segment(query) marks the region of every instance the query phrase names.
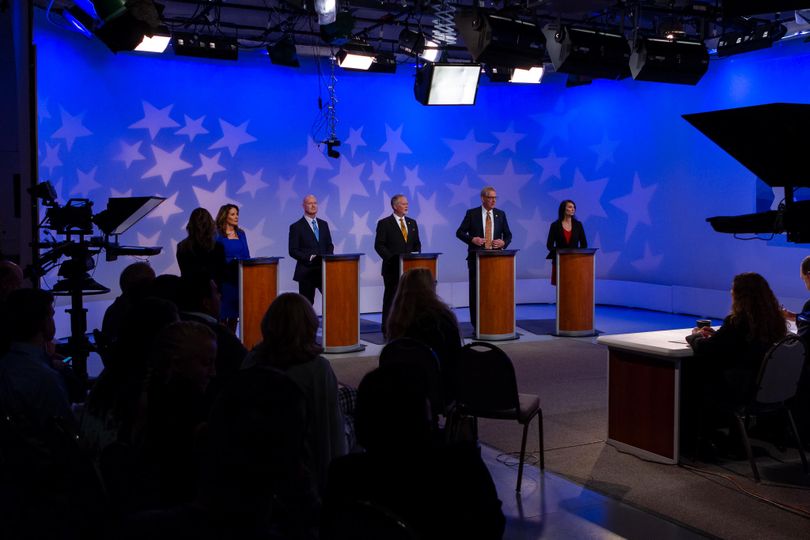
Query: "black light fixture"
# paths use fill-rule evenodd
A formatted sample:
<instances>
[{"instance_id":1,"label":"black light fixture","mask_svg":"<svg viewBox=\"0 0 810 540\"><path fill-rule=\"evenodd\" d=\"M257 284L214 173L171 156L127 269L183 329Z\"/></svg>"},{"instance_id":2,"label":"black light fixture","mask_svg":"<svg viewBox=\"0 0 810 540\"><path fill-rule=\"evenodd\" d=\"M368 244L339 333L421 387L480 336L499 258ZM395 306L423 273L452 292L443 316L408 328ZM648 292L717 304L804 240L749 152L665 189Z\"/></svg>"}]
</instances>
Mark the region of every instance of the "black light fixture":
<instances>
[{"instance_id":1,"label":"black light fixture","mask_svg":"<svg viewBox=\"0 0 810 540\"><path fill-rule=\"evenodd\" d=\"M292 34L287 34L276 43L267 47L267 49L271 62L276 65L300 68L300 62L297 55L297 51Z\"/></svg>"},{"instance_id":2,"label":"black light fixture","mask_svg":"<svg viewBox=\"0 0 810 540\"><path fill-rule=\"evenodd\" d=\"M163 9L162 5L158 7L152 0L100 0L93 3L96 12L102 23L94 31L95 35L113 52L132 51L143 42L145 36L152 36L159 28L161 24L160 13Z\"/></svg>"},{"instance_id":3,"label":"black light fixture","mask_svg":"<svg viewBox=\"0 0 810 540\"><path fill-rule=\"evenodd\" d=\"M238 60L238 44L235 38L220 36L201 35L193 33L174 33L172 37L173 48L176 55L208 58L228 60Z\"/></svg>"},{"instance_id":4,"label":"black light fixture","mask_svg":"<svg viewBox=\"0 0 810 540\"><path fill-rule=\"evenodd\" d=\"M435 62L439 60L442 50L439 44L427 38L424 33L412 31L406 28L401 31L398 40L398 51L415 57L419 57L429 62Z\"/></svg>"},{"instance_id":5,"label":"black light fixture","mask_svg":"<svg viewBox=\"0 0 810 540\"><path fill-rule=\"evenodd\" d=\"M335 56L338 64L341 68L350 70L365 71L369 70L377 54L373 47L365 43L357 41L353 41L343 45Z\"/></svg>"},{"instance_id":6,"label":"black light fixture","mask_svg":"<svg viewBox=\"0 0 810 540\"><path fill-rule=\"evenodd\" d=\"M534 66L526 68L506 68L499 66L486 65L485 70L490 82L500 83L504 82L524 84L540 84L544 73L544 65Z\"/></svg>"},{"instance_id":7,"label":"black light fixture","mask_svg":"<svg viewBox=\"0 0 810 540\"><path fill-rule=\"evenodd\" d=\"M385 52L378 52L375 56L369 69L368 70L369 72L384 73L395 73L397 68L397 63L395 55L393 53Z\"/></svg>"},{"instance_id":8,"label":"black light fixture","mask_svg":"<svg viewBox=\"0 0 810 540\"><path fill-rule=\"evenodd\" d=\"M475 62L489 63L504 67L527 67L541 65L546 53L543 32L534 23L478 9L457 11L455 16L456 26L462 37L465 45Z\"/></svg>"},{"instance_id":9,"label":"black light fixture","mask_svg":"<svg viewBox=\"0 0 810 540\"><path fill-rule=\"evenodd\" d=\"M481 70L480 64L429 63L417 70L414 92L416 99L424 105L474 105L476 100L478 83Z\"/></svg>"},{"instance_id":10,"label":"black light fixture","mask_svg":"<svg viewBox=\"0 0 810 540\"><path fill-rule=\"evenodd\" d=\"M702 42L688 41L672 41L667 39L651 38L639 38L630 57L629 66L634 80L693 85L697 84L708 69L709 57L706 47Z\"/></svg>"},{"instance_id":11,"label":"black light fixture","mask_svg":"<svg viewBox=\"0 0 810 540\"><path fill-rule=\"evenodd\" d=\"M629 60L631 53L630 47L624 35L565 25L567 26L546 25L543 30L546 40L546 48L556 71L559 72L585 76L589 78L601 78L618 80L630 77Z\"/></svg>"},{"instance_id":12,"label":"black light fixture","mask_svg":"<svg viewBox=\"0 0 810 540\"><path fill-rule=\"evenodd\" d=\"M774 42L779 40L786 35L787 29L783 24L777 22L758 26L750 30L741 32L726 32L718 39L717 52L718 57L723 57L767 48L771 47Z\"/></svg>"}]
</instances>

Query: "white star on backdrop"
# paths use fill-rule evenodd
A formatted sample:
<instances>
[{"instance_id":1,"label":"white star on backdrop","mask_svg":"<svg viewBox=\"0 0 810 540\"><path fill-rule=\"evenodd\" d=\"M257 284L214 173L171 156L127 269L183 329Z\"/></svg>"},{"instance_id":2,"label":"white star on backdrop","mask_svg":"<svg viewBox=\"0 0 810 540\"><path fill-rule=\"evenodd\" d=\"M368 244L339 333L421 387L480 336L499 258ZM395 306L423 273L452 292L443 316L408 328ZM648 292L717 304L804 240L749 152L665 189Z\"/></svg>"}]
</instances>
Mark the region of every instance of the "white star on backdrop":
<instances>
[{"instance_id":1,"label":"white star on backdrop","mask_svg":"<svg viewBox=\"0 0 810 540\"><path fill-rule=\"evenodd\" d=\"M185 135L189 137L189 142L193 141L197 135L204 135L210 132L201 125L205 119L205 115L195 120L184 114L184 119L185 125L174 133L177 135Z\"/></svg>"},{"instance_id":2,"label":"white star on backdrop","mask_svg":"<svg viewBox=\"0 0 810 540\"><path fill-rule=\"evenodd\" d=\"M248 120L237 126L221 119L219 121L223 133L222 137L212 144L208 149L227 148L232 158L235 155L241 145L247 144L258 140L247 132Z\"/></svg>"},{"instance_id":3,"label":"white star on backdrop","mask_svg":"<svg viewBox=\"0 0 810 540\"><path fill-rule=\"evenodd\" d=\"M362 258L362 270L360 274L360 278L361 282L367 285L376 285L382 283L381 276L381 261L374 251Z\"/></svg>"},{"instance_id":4,"label":"white star on backdrop","mask_svg":"<svg viewBox=\"0 0 810 540\"><path fill-rule=\"evenodd\" d=\"M653 255L649 242L645 242L644 253L643 257L631 262L631 263L636 269L645 274L657 269L660 265L663 259L663 253L658 255Z\"/></svg>"},{"instance_id":5,"label":"white star on backdrop","mask_svg":"<svg viewBox=\"0 0 810 540\"><path fill-rule=\"evenodd\" d=\"M540 181L541 184L547 180L547 179L556 177L561 179L561 166L569 159L567 158L558 157L552 148L545 158L535 158L534 161L541 166L542 170Z\"/></svg>"},{"instance_id":6,"label":"white star on backdrop","mask_svg":"<svg viewBox=\"0 0 810 540\"><path fill-rule=\"evenodd\" d=\"M542 148L556 139L563 141L567 141L569 137L569 126L577 112L575 108L567 111L563 103L563 99L558 99L552 112L541 113L531 116L532 119L542 126L542 136L537 148Z\"/></svg>"},{"instance_id":7,"label":"white star on backdrop","mask_svg":"<svg viewBox=\"0 0 810 540\"><path fill-rule=\"evenodd\" d=\"M134 161L146 160L146 157L139 151L143 141L138 141L132 144L131 145L123 141L120 142L121 149L120 153L114 159L118 161L123 161L127 170Z\"/></svg>"},{"instance_id":8,"label":"white star on backdrop","mask_svg":"<svg viewBox=\"0 0 810 540\"><path fill-rule=\"evenodd\" d=\"M87 195L92 191L100 188L103 186L95 180L95 176L99 167L94 167L88 172L84 172L78 169L76 170L78 182L70 191L70 195Z\"/></svg>"},{"instance_id":9,"label":"white star on backdrop","mask_svg":"<svg viewBox=\"0 0 810 540\"><path fill-rule=\"evenodd\" d=\"M338 226L328 218L329 198L328 196L322 199L318 199L318 217L328 222L330 227L330 233L332 233L339 230ZM333 236L333 242L334 240L334 234Z\"/></svg>"},{"instance_id":10,"label":"white star on backdrop","mask_svg":"<svg viewBox=\"0 0 810 540\"><path fill-rule=\"evenodd\" d=\"M217 152L213 157L208 157L200 153L201 166L191 175L194 176L205 176L208 182L210 182L212 177L218 172L226 170L219 162L221 152Z\"/></svg>"},{"instance_id":11,"label":"white star on backdrop","mask_svg":"<svg viewBox=\"0 0 810 540\"><path fill-rule=\"evenodd\" d=\"M423 251L426 251L426 247L431 244L433 232L435 227L447 224L447 220L442 212L436 208L437 200L437 193L434 192L430 198L425 198L421 193L417 194L417 198L420 211L418 222L420 229L420 238L423 244Z\"/></svg>"},{"instance_id":12,"label":"white star on backdrop","mask_svg":"<svg viewBox=\"0 0 810 540\"><path fill-rule=\"evenodd\" d=\"M133 195L133 190L129 189L125 191L119 191L114 188L111 188L110 192L110 196L113 197L132 197Z\"/></svg>"},{"instance_id":13,"label":"white star on backdrop","mask_svg":"<svg viewBox=\"0 0 810 540\"><path fill-rule=\"evenodd\" d=\"M152 151L155 158L155 165L141 176L141 180L155 176L160 176L165 186L169 184L173 175L177 172L187 169L192 168L192 165L181 158L181 154L186 144L182 144L171 152L167 152L152 144Z\"/></svg>"},{"instance_id":14,"label":"white star on backdrop","mask_svg":"<svg viewBox=\"0 0 810 540\"><path fill-rule=\"evenodd\" d=\"M280 203L279 213L283 212L286 206L289 201L294 201L298 199L298 194L294 187L295 178L297 177L293 176L286 179L279 178L279 182L276 194L276 201Z\"/></svg>"},{"instance_id":15,"label":"white star on backdrop","mask_svg":"<svg viewBox=\"0 0 810 540\"><path fill-rule=\"evenodd\" d=\"M46 151L46 155L40 165L43 168L48 168L48 175L52 174L54 168L62 165L63 164L59 156L59 150L60 144L58 143L52 146L47 142L45 143Z\"/></svg>"},{"instance_id":16,"label":"white star on backdrop","mask_svg":"<svg viewBox=\"0 0 810 540\"><path fill-rule=\"evenodd\" d=\"M597 162L593 170L598 170L603 164L609 161L615 163L614 158L614 153L621 141L612 140L607 137L607 134L603 134L602 141L598 144L589 146L597 155Z\"/></svg>"},{"instance_id":17,"label":"white star on backdrop","mask_svg":"<svg viewBox=\"0 0 810 540\"><path fill-rule=\"evenodd\" d=\"M179 265L176 258L176 251L178 240L172 238L170 241L169 249L163 249L159 255L150 260L158 275L167 274L176 275L180 275Z\"/></svg>"},{"instance_id":18,"label":"white star on backdrop","mask_svg":"<svg viewBox=\"0 0 810 540\"><path fill-rule=\"evenodd\" d=\"M351 155L353 158L357 146L367 146L366 142L362 138L363 127L356 130L350 127L350 134L348 138L343 142L344 146L349 146L351 150Z\"/></svg>"},{"instance_id":19,"label":"white star on backdrop","mask_svg":"<svg viewBox=\"0 0 810 540\"><path fill-rule=\"evenodd\" d=\"M335 242L335 248L334 253L337 254L342 254L346 253L345 247L346 241L346 237L342 237L336 244ZM330 226L330 230L331 232L331 228Z\"/></svg>"},{"instance_id":20,"label":"white star on backdrop","mask_svg":"<svg viewBox=\"0 0 810 540\"><path fill-rule=\"evenodd\" d=\"M129 129L147 129L153 141L160 130L166 128L178 127L180 125L169 116L174 105L169 105L161 109L155 107L146 101L142 101L142 105L144 113L144 117L140 120L130 125Z\"/></svg>"},{"instance_id":21,"label":"white star on backdrop","mask_svg":"<svg viewBox=\"0 0 810 540\"><path fill-rule=\"evenodd\" d=\"M226 192L228 181L223 181L212 192L201 187L195 186L191 186L197 202L197 206L208 210L212 216L216 216L219 208L226 203L235 204L235 201L229 198Z\"/></svg>"},{"instance_id":22,"label":"white star on backdrop","mask_svg":"<svg viewBox=\"0 0 810 540\"><path fill-rule=\"evenodd\" d=\"M404 168L405 179L402 185L410 190L410 197L414 197L417 188L426 184L419 178L419 167L418 165L413 168L405 167Z\"/></svg>"},{"instance_id":23,"label":"white star on backdrop","mask_svg":"<svg viewBox=\"0 0 810 540\"><path fill-rule=\"evenodd\" d=\"M608 252L604 249L601 238L601 233L597 232L593 239L588 246L600 249L596 254L596 275L599 277L607 277L621 254L620 250Z\"/></svg>"},{"instance_id":24,"label":"white star on backdrop","mask_svg":"<svg viewBox=\"0 0 810 540\"><path fill-rule=\"evenodd\" d=\"M307 168L307 175L308 185L311 185L314 177L318 170L333 170L333 166L329 159L325 156L318 146L309 136L306 141L307 151L306 155L297 163Z\"/></svg>"},{"instance_id":25,"label":"white star on backdrop","mask_svg":"<svg viewBox=\"0 0 810 540\"><path fill-rule=\"evenodd\" d=\"M625 233L625 241L629 240L631 235L639 223L643 223L648 225L652 224L649 212L649 208L650 202L658 186L654 184L646 188L642 187L640 179L637 173L634 175L632 191L626 195L612 200L611 203L626 213L628 221Z\"/></svg>"},{"instance_id":26,"label":"white star on backdrop","mask_svg":"<svg viewBox=\"0 0 810 540\"><path fill-rule=\"evenodd\" d=\"M39 120L51 119L52 117L48 108L48 98L43 99L38 101L37 111Z\"/></svg>"},{"instance_id":27,"label":"white star on backdrop","mask_svg":"<svg viewBox=\"0 0 810 540\"><path fill-rule=\"evenodd\" d=\"M68 150L70 151L76 139L83 137L91 136L93 133L82 124L84 113L74 116L69 113L60 106L61 126L49 137L52 139L64 139Z\"/></svg>"},{"instance_id":28,"label":"white star on backdrop","mask_svg":"<svg viewBox=\"0 0 810 540\"><path fill-rule=\"evenodd\" d=\"M588 182L577 168L574 173L574 178L573 185L569 188L549 192L548 194L559 201L570 199L576 203L576 214L578 219L584 222L587 218L592 216L601 217L607 217L600 200L608 183L608 179L604 178Z\"/></svg>"},{"instance_id":29,"label":"white star on backdrop","mask_svg":"<svg viewBox=\"0 0 810 540\"><path fill-rule=\"evenodd\" d=\"M467 176L465 175L459 184L446 184L446 186L452 193L452 197L448 207L458 204L468 207L475 202L476 198L480 196L480 189L474 188L469 185Z\"/></svg>"},{"instance_id":30,"label":"white star on backdrop","mask_svg":"<svg viewBox=\"0 0 810 540\"><path fill-rule=\"evenodd\" d=\"M499 200L499 204L506 202L511 202L518 207L522 209L522 199L519 191L531 180L533 174L516 174L512 160L513 159L509 159L503 172L499 175L488 175L488 181L495 187Z\"/></svg>"},{"instance_id":31,"label":"white star on backdrop","mask_svg":"<svg viewBox=\"0 0 810 540\"><path fill-rule=\"evenodd\" d=\"M374 183L375 189L375 193L379 193L382 182L389 182L391 179L385 171L386 162L384 161L379 164L372 160L372 172L369 176L368 179Z\"/></svg>"},{"instance_id":32,"label":"white star on backdrop","mask_svg":"<svg viewBox=\"0 0 810 540\"><path fill-rule=\"evenodd\" d=\"M404 126L400 126L397 130L392 130L386 123L385 127L386 135L386 142L380 147L380 152L389 154L389 161L391 170L394 170L397 157L400 154L411 154L412 152L410 148L403 141L401 136Z\"/></svg>"},{"instance_id":33,"label":"white star on backdrop","mask_svg":"<svg viewBox=\"0 0 810 540\"><path fill-rule=\"evenodd\" d=\"M520 140L526 137L526 134L514 132L513 123L511 121L506 131L502 132L491 132L498 140L498 144L493 152L493 155L500 153L502 151L508 150L514 153L517 153L516 145Z\"/></svg>"},{"instance_id":34,"label":"white star on backdrop","mask_svg":"<svg viewBox=\"0 0 810 540\"><path fill-rule=\"evenodd\" d=\"M370 237L374 234L368 225L368 218L369 212L367 212L361 216L354 212L352 212L353 218L352 228L349 231L349 235L353 236L355 241L355 245L358 251L362 251L361 245L363 240L366 236Z\"/></svg>"},{"instance_id":35,"label":"white star on backdrop","mask_svg":"<svg viewBox=\"0 0 810 540\"><path fill-rule=\"evenodd\" d=\"M171 216L177 214L181 214L185 211L177 205L176 202L179 192L176 192L170 196L169 196L150 213L146 216L149 218L161 218L164 226L165 226Z\"/></svg>"},{"instance_id":36,"label":"white star on backdrop","mask_svg":"<svg viewBox=\"0 0 810 540\"><path fill-rule=\"evenodd\" d=\"M550 222L542 219L539 208L535 207L532 216L527 219L518 219L517 221L526 231L526 240L522 249L527 251L534 243L540 243L544 246L547 239L547 233Z\"/></svg>"},{"instance_id":37,"label":"white star on backdrop","mask_svg":"<svg viewBox=\"0 0 810 540\"><path fill-rule=\"evenodd\" d=\"M474 170L478 170L478 156L485 151L494 145L491 143L480 142L475 139L474 129L471 129L464 139L442 139L445 144L451 148L453 155L445 167L446 170L457 164L466 163Z\"/></svg>"},{"instance_id":38,"label":"white star on backdrop","mask_svg":"<svg viewBox=\"0 0 810 540\"><path fill-rule=\"evenodd\" d=\"M340 216L344 216L351 197L355 195L364 197L368 197L368 192L361 180L361 176L365 167L365 162L353 167L345 156L340 157L340 172L328 181L338 187L339 193L339 202L341 211Z\"/></svg>"},{"instance_id":39,"label":"white star on backdrop","mask_svg":"<svg viewBox=\"0 0 810 540\"><path fill-rule=\"evenodd\" d=\"M392 215L393 211L390 202L391 196L387 192L383 192L381 200L382 206L382 211L376 221L379 221L388 217Z\"/></svg>"},{"instance_id":40,"label":"white star on backdrop","mask_svg":"<svg viewBox=\"0 0 810 540\"><path fill-rule=\"evenodd\" d=\"M265 235L263 231L265 226L266 218L262 218L254 228L242 227L245 231L252 257L269 256L266 250L268 248L275 244L275 240L269 236Z\"/></svg>"},{"instance_id":41,"label":"white star on backdrop","mask_svg":"<svg viewBox=\"0 0 810 540\"><path fill-rule=\"evenodd\" d=\"M237 195L244 193L250 193L251 197L255 199L257 191L266 187L269 185L261 179L263 172L263 167L255 173L251 174L246 171L241 171L245 182L244 183L237 192Z\"/></svg>"},{"instance_id":42,"label":"white star on backdrop","mask_svg":"<svg viewBox=\"0 0 810 540\"><path fill-rule=\"evenodd\" d=\"M150 236L144 234L139 232L137 234L137 245L144 247L150 247L157 246L161 232L162 231L158 231Z\"/></svg>"}]
</instances>

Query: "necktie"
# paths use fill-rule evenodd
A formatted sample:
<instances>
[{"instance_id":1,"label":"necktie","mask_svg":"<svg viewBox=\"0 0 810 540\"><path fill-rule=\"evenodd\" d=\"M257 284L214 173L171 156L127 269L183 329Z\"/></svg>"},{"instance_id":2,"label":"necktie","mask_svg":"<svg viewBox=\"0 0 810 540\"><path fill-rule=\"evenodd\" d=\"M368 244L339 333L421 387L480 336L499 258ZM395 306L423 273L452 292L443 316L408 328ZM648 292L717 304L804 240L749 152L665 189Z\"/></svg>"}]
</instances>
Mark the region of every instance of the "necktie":
<instances>
[{"instance_id":1,"label":"necktie","mask_svg":"<svg viewBox=\"0 0 810 540\"><path fill-rule=\"evenodd\" d=\"M408 235L407 234L407 230L405 225L404 218L400 218L400 228L405 241L407 242Z\"/></svg>"},{"instance_id":2,"label":"necktie","mask_svg":"<svg viewBox=\"0 0 810 540\"><path fill-rule=\"evenodd\" d=\"M319 241L319 231L316 219L313 219L312 222L313 231L316 237L316 240Z\"/></svg>"},{"instance_id":3,"label":"necktie","mask_svg":"<svg viewBox=\"0 0 810 540\"><path fill-rule=\"evenodd\" d=\"M492 223L491 212L488 211L486 216L485 225L485 249L492 249L492 240L493 232Z\"/></svg>"}]
</instances>

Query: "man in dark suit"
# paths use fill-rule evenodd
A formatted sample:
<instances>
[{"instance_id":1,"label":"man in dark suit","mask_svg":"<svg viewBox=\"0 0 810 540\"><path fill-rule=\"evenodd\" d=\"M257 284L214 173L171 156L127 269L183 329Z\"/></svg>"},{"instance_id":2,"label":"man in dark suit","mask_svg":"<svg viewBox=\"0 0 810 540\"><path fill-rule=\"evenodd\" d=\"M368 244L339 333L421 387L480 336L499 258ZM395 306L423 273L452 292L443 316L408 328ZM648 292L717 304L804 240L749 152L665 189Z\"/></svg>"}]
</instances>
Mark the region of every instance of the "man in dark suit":
<instances>
[{"instance_id":1,"label":"man in dark suit","mask_svg":"<svg viewBox=\"0 0 810 540\"><path fill-rule=\"evenodd\" d=\"M303 203L304 217L290 225L288 246L289 254L296 261L296 265L293 279L299 283L299 293L308 299L310 303L314 303L315 289L322 291L322 280L321 255L333 254L334 247L328 223L316 217L318 209L317 199L314 195L310 194L304 198Z\"/></svg>"},{"instance_id":2,"label":"man in dark suit","mask_svg":"<svg viewBox=\"0 0 810 540\"><path fill-rule=\"evenodd\" d=\"M378 221L376 229L375 244L375 250L382 260L381 272L384 283L384 292L382 312L382 328L385 333L388 314L399 283L399 255L409 253L421 251L421 245L417 223L414 219L407 217L408 207L408 200L402 193L392 196L391 203L393 211L392 215Z\"/></svg>"},{"instance_id":3,"label":"man in dark suit","mask_svg":"<svg viewBox=\"0 0 810 540\"><path fill-rule=\"evenodd\" d=\"M456 232L456 237L468 245L469 297L471 323L475 329L477 323L476 270L476 260L475 251L489 249L505 249L510 244L512 236L505 213L495 208L497 198L495 188L488 186L481 190L482 206L473 208L467 211L463 220Z\"/></svg>"}]
</instances>

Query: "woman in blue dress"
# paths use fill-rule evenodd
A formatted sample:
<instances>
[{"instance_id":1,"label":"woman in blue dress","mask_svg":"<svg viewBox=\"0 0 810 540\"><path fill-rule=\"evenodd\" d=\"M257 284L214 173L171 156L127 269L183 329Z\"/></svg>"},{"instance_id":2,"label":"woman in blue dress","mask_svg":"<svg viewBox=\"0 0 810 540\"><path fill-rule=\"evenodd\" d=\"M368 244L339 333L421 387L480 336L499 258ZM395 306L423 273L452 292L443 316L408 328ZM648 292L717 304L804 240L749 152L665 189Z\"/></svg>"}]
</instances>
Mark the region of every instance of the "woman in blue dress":
<instances>
[{"instance_id":1,"label":"woman in blue dress","mask_svg":"<svg viewBox=\"0 0 810 540\"><path fill-rule=\"evenodd\" d=\"M223 323L230 329L235 332L239 315L238 260L250 258L250 254L245 233L238 225L239 219L239 208L232 204L225 204L219 209L216 219L218 234L216 241L223 246L226 260L226 270L222 279L221 296L221 310L220 317Z\"/></svg>"}]
</instances>

